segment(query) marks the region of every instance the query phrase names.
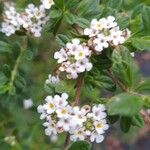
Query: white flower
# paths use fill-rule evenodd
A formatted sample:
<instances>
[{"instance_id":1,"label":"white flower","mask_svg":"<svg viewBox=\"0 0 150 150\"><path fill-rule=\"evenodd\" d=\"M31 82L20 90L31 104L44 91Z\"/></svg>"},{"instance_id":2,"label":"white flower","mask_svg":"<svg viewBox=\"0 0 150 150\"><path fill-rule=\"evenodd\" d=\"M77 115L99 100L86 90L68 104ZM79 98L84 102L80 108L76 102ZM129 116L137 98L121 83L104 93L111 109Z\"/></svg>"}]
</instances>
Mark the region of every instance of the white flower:
<instances>
[{"instance_id":1,"label":"white flower","mask_svg":"<svg viewBox=\"0 0 150 150\"><path fill-rule=\"evenodd\" d=\"M67 106L63 108L58 108L56 111L58 118L64 118L65 119L69 117L69 113L71 108L69 107L71 106Z\"/></svg>"},{"instance_id":2,"label":"white flower","mask_svg":"<svg viewBox=\"0 0 150 150\"><path fill-rule=\"evenodd\" d=\"M77 70L80 74L80 72L84 72L85 70L90 71L91 70L93 66L92 63L91 64L87 58L79 60L76 62Z\"/></svg>"},{"instance_id":3,"label":"white flower","mask_svg":"<svg viewBox=\"0 0 150 150\"><path fill-rule=\"evenodd\" d=\"M133 52L131 53L130 53L132 57L135 57L135 53Z\"/></svg>"},{"instance_id":4,"label":"white flower","mask_svg":"<svg viewBox=\"0 0 150 150\"><path fill-rule=\"evenodd\" d=\"M50 9L53 4L54 4L53 0L41 0L42 4L44 5L45 9Z\"/></svg>"},{"instance_id":5,"label":"white flower","mask_svg":"<svg viewBox=\"0 0 150 150\"><path fill-rule=\"evenodd\" d=\"M76 79L78 76L77 72L78 73L77 69L78 69L76 64L72 64L67 68L66 69L67 74L68 73L67 77L70 78Z\"/></svg>"},{"instance_id":6,"label":"white flower","mask_svg":"<svg viewBox=\"0 0 150 150\"><path fill-rule=\"evenodd\" d=\"M125 36L124 38L122 34L124 33L120 30L119 30L118 26L117 28L114 28L110 30L110 37L112 41L113 44L116 45L123 44L125 41Z\"/></svg>"},{"instance_id":7,"label":"white flower","mask_svg":"<svg viewBox=\"0 0 150 150\"><path fill-rule=\"evenodd\" d=\"M55 125L51 124L49 124L47 128L45 130L45 134L49 136L53 135L57 135L57 129Z\"/></svg>"},{"instance_id":8,"label":"white flower","mask_svg":"<svg viewBox=\"0 0 150 150\"><path fill-rule=\"evenodd\" d=\"M32 107L33 106L33 102L32 99L24 99L23 101L23 105L24 109L28 109Z\"/></svg>"},{"instance_id":9,"label":"white flower","mask_svg":"<svg viewBox=\"0 0 150 150\"><path fill-rule=\"evenodd\" d=\"M77 49L82 49L82 46L78 44L80 44L80 40L78 39L74 39L73 38L72 43L67 43L66 45L67 53L73 55L76 53Z\"/></svg>"},{"instance_id":10,"label":"white flower","mask_svg":"<svg viewBox=\"0 0 150 150\"><path fill-rule=\"evenodd\" d=\"M57 76L52 76L50 73L47 80L46 79L46 84L54 84L54 85L59 83L60 81L59 77Z\"/></svg>"},{"instance_id":11,"label":"white flower","mask_svg":"<svg viewBox=\"0 0 150 150\"><path fill-rule=\"evenodd\" d=\"M96 142L96 143L100 143L104 140L104 136L100 134L95 131L91 134L90 138L91 142L97 141Z\"/></svg>"},{"instance_id":12,"label":"white flower","mask_svg":"<svg viewBox=\"0 0 150 150\"><path fill-rule=\"evenodd\" d=\"M102 34L98 34L97 36L93 41L94 47L95 45L95 49L97 52L101 52L104 48L108 48L109 46L108 42L108 38Z\"/></svg>"},{"instance_id":13,"label":"white flower","mask_svg":"<svg viewBox=\"0 0 150 150\"><path fill-rule=\"evenodd\" d=\"M70 139L71 141L84 140L85 138L85 133L83 128L78 128L80 129L76 129L73 134L70 135Z\"/></svg>"},{"instance_id":14,"label":"white flower","mask_svg":"<svg viewBox=\"0 0 150 150\"><path fill-rule=\"evenodd\" d=\"M63 108L68 105L68 100L67 102L68 96L68 94L66 93L62 93L62 95L61 96L57 95L55 95L53 99L55 102L56 107L59 108Z\"/></svg>"},{"instance_id":15,"label":"white flower","mask_svg":"<svg viewBox=\"0 0 150 150\"><path fill-rule=\"evenodd\" d=\"M44 107L44 108L48 114L53 114L51 113L55 112L56 109L55 102L54 102L52 97L51 96L47 96L45 100L48 102L42 106Z\"/></svg>"},{"instance_id":16,"label":"white flower","mask_svg":"<svg viewBox=\"0 0 150 150\"><path fill-rule=\"evenodd\" d=\"M95 106L92 108L92 111L94 115L93 114L94 119L99 120L106 118L106 114L105 111L104 113L105 109L104 105L100 104Z\"/></svg>"},{"instance_id":17,"label":"white flower","mask_svg":"<svg viewBox=\"0 0 150 150\"><path fill-rule=\"evenodd\" d=\"M101 31L103 28L103 27L101 23L101 22L96 19L93 19L91 22L90 28L86 28L84 31L84 35L89 35L87 36L92 37L98 34L100 30Z\"/></svg>"},{"instance_id":18,"label":"white flower","mask_svg":"<svg viewBox=\"0 0 150 150\"><path fill-rule=\"evenodd\" d=\"M69 131L70 129L70 120L71 122L70 118L61 118L57 123L57 127L62 127L64 131Z\"/></svg>"},{"instance_id":19,"label":"white flower","mask_svg":"<svg viewBox=\"0 0 150 150\"><path fill-rule=\"evenodd\" d=\"M56 62L61 63L67 60L68 59L66 51L64 49L60 49L60 51L55 52L54 57L56 59L58 59L58 61Z\"/></svg>"},{"instance_id":20,"label":"white flower","mask_svg":"<svg viewBox=\"0 0 150 150\"><path fill-rule=\"evenodd\" d=\"M101 25L102 23L103 28L108 29L113 28L117 26L117 23L115 21L115 17L111 16L106 17L108 18L104 18L100 19Z\"/></svg>"},{"instance_id":21,"label":"white flower","mask_svg":"<svg viewBox=\"0 0 150 150\"><path fill-rule=\"evenodd\" d=\"M96 121L94 122L95 130L100 134L105 133L103 132L109 128L109 127L107 123L106 124L106 120L99 120L101 121Z\"/></svg>"},{"instance_id":22,"label":"white flower","mask_svg":"<svg viewBox=\"0 0 150 150\"><path fill-rule=\"evenodd\" d=\"M87 46L82 46L80 45L75 53L74 52L75 58L76 60L80 60L85 58L91 55L91 52Z\"/></svg>"},{"instance_id":23,"label":"white flower","mask_svg":"<svg viewBox=\"0 0 150 150\"><path fill-rule=\"evenodd\" d=\"M75 107L73 107L72 112L72 122L73 126L78 126L76 125L82 126L83 122L85 122L86 121L85 112L80 110L81 109L77 106Z\"/></svg>"}]
</instances>

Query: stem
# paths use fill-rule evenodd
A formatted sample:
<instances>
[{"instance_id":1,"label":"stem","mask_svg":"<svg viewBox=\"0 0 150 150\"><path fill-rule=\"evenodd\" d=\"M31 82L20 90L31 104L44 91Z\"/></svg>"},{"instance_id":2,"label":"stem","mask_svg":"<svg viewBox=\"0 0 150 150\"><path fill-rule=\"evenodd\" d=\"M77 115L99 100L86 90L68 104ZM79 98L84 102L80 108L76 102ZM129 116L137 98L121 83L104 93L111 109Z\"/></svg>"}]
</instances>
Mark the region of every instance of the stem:
<instances>
[{"instance_id":1,"label":"stem","mask_svg":"<svg viewBox=\"0 0 150 150\"><path fill-rule=\"evenodd\" d=\"M67 150L67 148L69 144L70 139L68 138L70 138L70 134L68 133L67 133L64 145L64 150Z\"/></svg>"},{"instance_id":2,"label":"stem","mask_svg":"<svg viewBox=\"0 0 150 150\"><path fill-rule=\"evenodd\" d=\"M84 77L84 74L81 74L78 79L77 82L76 86L76 90L74 100L74 105L73 103L74 106L79 104L80 97L81 93L81 89L83 84L84 79L83 81Z\"/></svg>"},{"instance_id":3,"label":"stem","mask_svg":"<svg viewBox=\"0 0 150 150\"><path fill-rule=\"evenodd\" d=\"M81 89L83 84L84 79L83 81L84 77L84 74L80 74L77 81L76 86L76 90L74 100L73 106L75 106L79 104L80 97L81 93ZM64 145L64 150L68 150L67 149L70 139L70 135L68 132L67 134Z\"/></svg>"},{"instance_id":4,"label":"stem","mask_svg":"<svg viewBox=\"0 0 150 150\"><path fill-rule=\"evenodd\" d=\"M125 86L124 87L123 83L118 80L113 74L111 69L108 69L107 72L108 74L112 79L120 88L121 90L126 92L127 90Z\"/></svg>"},{"instance_id":5,"label":"stem","mask_svg":"<svg viewBox=\"0 0 150 150\"><path fill-rule=\"evenodd\" d=\"M13 83L15 79L17 72L21 59L23 55L24 50L22 48L21 51L17 59L13 70L12 71L10 82L10 86L13 86Z\"/></svg>"}]
</instances>

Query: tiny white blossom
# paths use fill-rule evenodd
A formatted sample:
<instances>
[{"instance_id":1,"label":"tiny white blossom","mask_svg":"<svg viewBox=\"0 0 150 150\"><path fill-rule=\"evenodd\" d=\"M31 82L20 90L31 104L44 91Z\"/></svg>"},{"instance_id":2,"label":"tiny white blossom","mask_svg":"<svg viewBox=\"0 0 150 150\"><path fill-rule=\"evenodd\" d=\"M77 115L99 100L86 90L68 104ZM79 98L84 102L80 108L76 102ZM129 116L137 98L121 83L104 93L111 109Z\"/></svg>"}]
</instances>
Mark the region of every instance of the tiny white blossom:
<instances>
[{"instance_id":1,"label":"tiny white blossom","mask_svg":"<svg viewBox=\"0 0 150 150\"><path fill-rule=\"evenodd\" d=\"M95 131L94 131L90 137L91 142L95 142L94 141L97 143L101 143L104 139L104 136L100 134Z\"/></svg>"},{"instance_id":2,"label":"tiny white blossom","mask_svg":"<svg viewBox=\"0 0 150 150\"><path fill-rule=\"evenodd\" d=\"M85 139L85 133L83 128L80 128L76 130L75 129L74 134L71 135L70 138L72 141L83 140Z\"/></svg>"},{"instance_id":3,"label":"tiny white blossom","mask_svg":"<svg viewBox=\"0 0 150 150\"><path fill-rule=\"evenodd\" d=\"M56 62L61 63L67 60L67 58L68 58L65 50L63 49L59 50L61 51L55 52L54 57L56 59L58 59L58 61Z\"/></svg>"},{"instance_id":4,"label":"tiny white blossom","mask_svg":"<svg viewBox=\"0 0 150 150\"><path fill-rule=\"evenodd\" d=\"M109 46L108 42L108 38L102 34L98 34L97 36L93 41L94 47L95 45L95 49L97 52L101 52L104 48L108 48Z\"/></svg>"},{"instance_id":5,"label":"tiny white blossom","mask_svg":"<svg viewBox=\"0 0 150 150\"><path fill-rule=\"evenodd\" d=\"M47 80L46 79L46 84L57 84L61 81L60 80L58 76L52 76L50 73Z\"/></svg>"},{"instance_id":6,"label":"tiny white blossom","mask_svg":"<svg viewBox=\"0 0 150 150\"><path fill-rule=\"evenodd\" d=\"M116 28L114 28L110 30L110 37L112 41L113 44L116 45L123 44L125 41L125 39L122 34L123 34L121 30L120 31L118 27Z\"/></svg>"},{"instance_id":7,"label":"tiny white blossom","mask_svg":"<svg viewBox=\"0 0 150 150\"><path fill-rule=\"evenodd\" d=\"M32 99L24 99L23 101L23 105L24 109L28 109L32 107L33 106L33 102Z\"/></svg>"},{"instance_id":8,"label":"tiny white blossom","mask_svg":"<svg viewBox=\"0 0 150 150\"><path fill-rule=\"evenodd\" d=\"M50 9L51 7L54 3L54 1L52 0L41 0L42 4L44 5L45 9Z\"/></svg>"}]
</instances>

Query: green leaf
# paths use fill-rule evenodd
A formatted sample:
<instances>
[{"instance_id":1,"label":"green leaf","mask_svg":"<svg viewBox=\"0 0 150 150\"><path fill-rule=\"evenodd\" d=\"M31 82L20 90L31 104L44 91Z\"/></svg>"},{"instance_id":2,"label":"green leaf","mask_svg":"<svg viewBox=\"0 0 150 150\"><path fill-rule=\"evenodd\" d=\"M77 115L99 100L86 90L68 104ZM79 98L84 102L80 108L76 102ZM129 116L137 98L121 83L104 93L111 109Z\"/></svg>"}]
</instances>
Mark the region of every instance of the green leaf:
<instances>
[{"instance_id":1,"label":"green leaf","mask_svg":"<svg viewBox=\"0 0 150 150\"><path fill-rule=\"evenodd\" d=\"M61 46L59 47L64 47L66 44L67 43L71 40L66 36L61 34L58 34L56 37L56 39L57 43Z\"/></svg>"},{"instance_id":2,"label":"green leaf","mask_svg":"<svg viewBox=\"0 0 150 150\"><path fill-rule=\"evenodd\" d=\"M76 10L78 15L81 17L88 19L92 19L94 17L95 19L96 15L98 15L100 11L99 6L99 0L87 0L89 1L85 0L82 0L79 4Z\"/></svg>"},{"instance_id":3,"label":"green leaf","mask_svg":"<svg viewBox=\"0 0 150 150\"><path fill-rule=\"evenodd\" d=\"M141 115L139 114L138 114L132 117L132 125L136 126L140 128L142 128L144 125L144 121Z\"/></svg>"},{"instance_id":4,"label":"green leaf","mask_svg":"<svg viewBox=\"0 0 150 150\"><path fill-rule=\"evenodd\" d=\"M126 47L122 46L117 47L119 48L114 49L112 56L113 65L112 68L114 75L117 79L125 85L125 87L130 89L135 86L137 86L137 82L139 82L139 77L138 68L137 66L133 61L131 57L131 55L129 51Z\"/></svg>"},{"instance_id":5,"label":"green leaf","mask_svg":"<svg viewBox=\"0 0 150 150\"><path fill-rule=\"evenodd\" d=\"M128 132L131 126L131 118L129 117L121 117L120 124L121 130L126 133L127 132Z\"/></svg>"},{"instance_id":6,"label":"green leaf","mask_svg":"<svg viewBox=\"0 0 150 150\"><path fill-rule=\"evenodd\" d=\"M88 142L84 141L77 141L79 142L74 142L69 148L68 150L90 150L91 148L90 144Z\"/></svg>"},{"instance_id":7,"label":"green leaf","mask_svg":"<svg viewBox=\"0 0 150 150\"><path fill-rule=\"evenodd\" d=\"M136 91L141 92L149 92L150 90L150 78L146 79L140 83L138 85L135 89Z\"/></svg>"},{"instance_id":8,"label":"green leaf","mask_svg":"<svg viewBox=\"0 0 150 150\"><path fill-rule=\"evenodd\" d=\"M110 115L115 115L128 116L132 116L138 113L141 109L143 105L143 101L139 96L133 95L127 93L123 93L123 94L118 95L114 97L111 99L110 100L107 104L107 108L109 116Z\"/></svg>"},{"instance_id":9,"label":"green leaf","mask_svg":"<svg viewBox=\"0 0 150 150\"><path fill-rule=\"evenodd\" d=\"M90 23L89 20L86 19L73 14L69 12L67 12L64 14L64 18L67 23L72 25L75 24L76 24L83 28L87 28L88 27Z\"/></svg>"},{"instance_id":10,"label":"green leaf","mask_svg":"<svg viewBox=\"0 0 150 150\"><path fill-rule=\"evenodd\" d=\"M138 50L146 50L150 51L150 36L146 37L132 38L131 41L132 45Z\"/></svg>"},{"instance_id":11,"label":"green leaf","mask_svg":"<svg viewBox=\"0 0 150 150\"><path fill-rule=\"evenodd\" d=\"M119 120L119 116L118 115L115 115L111 116L106 117L108 118L108 122L109 124L113 124Z\"/></svg>"},{"instance_id":12,"label":"green leaf","mask_svg":"<svg viewBox=\"0 0 150 150\"><path fill-rule=\"evenodd\" d=\"M56 18L52 18L48 21L47 22L43 29L44 33L47 32L52 32L55 36L57 32L58 31L62 21L63 16L61 15L60 17Z\"/></svg>"},{"instance_id":13,"label":"green leaf","mask_svg":"<svg viewBox=\"0 0 150 150\"><path fill-rule=\"evenodd\" d=\"M6 42L2 41L0 41L0 53L11 52L12 46Z\"/></svg>"},{"instance_id":14,"label":"green leaf","mask_svg":"<svg viewBox=\"0 0 150 150\"><path fill-rule=\"evenodd\" d=\"M65 12L64 17L64 19L68 24L72 24L71 25L75 23L76 17L76 16L69 12Z\"/></svg>"},{"instance_id":15,"label":"green leaf","mask_svg":"<svg viewBox=\"0 0 150 150\"><path fill-rule=\"evenodd\" d=\"M9 65L5 64L5 66L4 64L2 70L3 68L3 72L8 79L11 75L11 70Z\"/></svg>"},{"instance_id":16,"label":"green leaf","mask_svg":"<svg viewBox=\"0 0 150 150\"><path fill-rule=\"evenodd\" d=\"M55 10L51 10L50 13L50 18L58 18L62 15L62 11L58 9L53 9Z\"/></svg>"},{"instance_id":17,"label":"green leaf","mask_svg":"<svg viewBox=\"0 0 150 150\"><path fill-rule=\"evenodd\" d=\"M3 94L4 94L9 91L10 87L9 85L0 85L0 95Z\"/></svg>"},{"instance_id":18,"label":"green leaf","mask_svg":"<svg viewBox=\"0 0 150 150\"><path fill-rule=\"evenodd\" d=\"M61 9L63 9L64 5L64 0L54 0L55 6Z\"/></svg>"},{"instance_id":19,"label":"green leaf","mask_svg":"<svg viewBox=\"0 0 150 150\"><path fill-rule=\"evenodd\" d=\"M80 2L82 1L80 0L66 0L67 2L65 4L66 9L67 8L71 8L76 7L79 3Z\"/></svg>"},{"instance_id":20,"label":"green leaf","mask_svg":"<svg viewBox=\"0 0 150 150\"><path fill-rule=\"evenodd\" d=\"M148 6L144 6L142 12L143 25L144 25L146 32L147 30L150 34L150 14L149 16L150 12L150 7Z\"/></svg>"}]
</instances>

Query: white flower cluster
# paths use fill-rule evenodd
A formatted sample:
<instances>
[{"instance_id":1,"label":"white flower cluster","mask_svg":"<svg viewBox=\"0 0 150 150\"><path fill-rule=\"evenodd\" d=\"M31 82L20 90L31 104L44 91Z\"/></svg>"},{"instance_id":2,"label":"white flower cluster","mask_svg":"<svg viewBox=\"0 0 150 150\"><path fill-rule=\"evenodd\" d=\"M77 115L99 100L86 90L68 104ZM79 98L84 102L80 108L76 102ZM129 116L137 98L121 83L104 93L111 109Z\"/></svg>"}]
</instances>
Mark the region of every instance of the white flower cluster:
<instances>
[{"instance_id":1,"label":"white flower cluster","mask_svg":"<svg viewBox=\"0 0 150 150\"><path fill-rule=\"evenodd\" d=\"M34 6L33 4L29 4L25 10L25 11L22 15L21 24L24 29L30 32L36 37L40 37L41 35L42 28L48 19L47 15L46 17L46 12L44 7L45 6L41 5L38 7Z\"/></svg>"},{"instance_id":2,"label":"white flower cluster","mask_svg":"<svg viewBox=\"0 0 150 150\"><path fill-rule=\"evenodd\" d=\"M26 7L24 12L18 13L17 12L14 6L10 4L9 8L7 3L6 3L5 7L4 16L3 14L4 22L2 22L2 26L1 31L7 35L5 36L9 36L13 34L18 30L22 29L22 28L26 31L32 34L36 37L40 37L41 36L42 28L45 24L48 19L47 15L46 17L46 12L45 8L43 4L38 7L37 7L33 4L28 4L28 6Z\"/></svg>"},{"instance_id":3,"label":"white flower cluster","mask_svg":"<svg viewBox=\"0 0 150 150\"><path fill-rule=\"evenodd\" d=\"M59 83L60 81L58 74L57 76L52 76L54 75L49 74L48 78L45 83L48 84L54 84L54 85Z\"/></svg>"},{"instance_id":4,"label":"white flower cluster","mask_svg":"<svg viewBox=\"0 0 150 150\"><path fill-rule=\"evenodd\" d=\"M67 78L71 79L75 79L77 78L79 73L81 73L85 71L89 71L91 70L93 66L90 60L91 55L95 52L99 54L102 50L111 46L113 47L118 45L124 43L126 39L130 37L131 32L127 29L121 31L117 25L113 16L109 16L106 18L102 18L98 20L94 18L91 22L90 28L88 28L84 29L84 35L90 36L89 37L89 39L87 43L81 43L79 39L73 39L71 43L67 43L65 47L60 49L60 51L55 52L54 57L60 65L59 70L61 72L66 72L67 74Z\"/></svg>"},{"instance_id":5,"label":"white flower cluster","mask_svg":"<svg viewBox=\"0 0 150 150\"><path fill-rule=\"evenodd\" d=\"M81 108L77 106L73 107L69 105L67 101L68 97L69 96L65 93L64 92L61 96L57 95L56 94L53 98L52 96L47 96L45 100L47 102L43 105L39 105L38 108L38 112L41 113L40 119L45 119L44 126L45 128L46 126L45 133L46 135L51 136L52 140L57 139L57 135L60 133L65 132L69 132L71 141L84 140L88 139L92 142L96 141L98 143L102 142L104 138L104 136L103 135L108 128L108 124L106 122L106 117L105 108L103 104L96 105L91 108L90 106L86 105Z\"/></svg>"},{"instance_id":6,"label":"white flower cluster","mask_svg":"<svg viewBox=\"0 0 150 150\"><path fill-rule=\"evenodd\" d=\"M18 30L20 30L20 21L21 17L19 13L17 13L15 8L13 4L12 4L9 6L6 2L4 10L4 16L3 14L4 19L4 23L3 21L1 25L2 26L1 28L1 32L5 33L7 35L5 36L9 36L13 34Z\"/></svg>"},{"instance_id":7,"label":"white flower cluster","mask_svg":"<svg viewBox=\"0 0 150 150\"><path fill-rule=\"evenodd\" d=\"M92 64L89 60L89 59L91 55L91 51L88 46L87 47L84 43L82 44L81 44L79 39L73 39L71 43L67 43L65 47L61 49L60 50L60 51L55 52L54 57L60 65L59 70L59 71L64 72L64 70L67 74L67 78L72 79L70 78L75 79L77 78L79 73L81 73L85 71L90 71L92 68Z\"/></svg>"},{"instance_id":8,"label":"white flower cluster","mask_svg":"<svg viewBox=\"0 0 150 150\"><path fill-rule=\"evenodd\" d=\"M131 33L130 32L128 29L126 29L122 31L119 28L119 26L117 26L117 22L115 22L115 18L113 16L109 16L106 18L102 18L98 20L97 19L93 19L91 22L90 28L86 28L84 31L84 35L86 35L90 37L90 42L92 42L92 44L91 45L96 52L101 52L104 48L108 48L110 46L116 46L120 44L123 44L127 38L129 38Z\"/></svg>"}]
</instances>

